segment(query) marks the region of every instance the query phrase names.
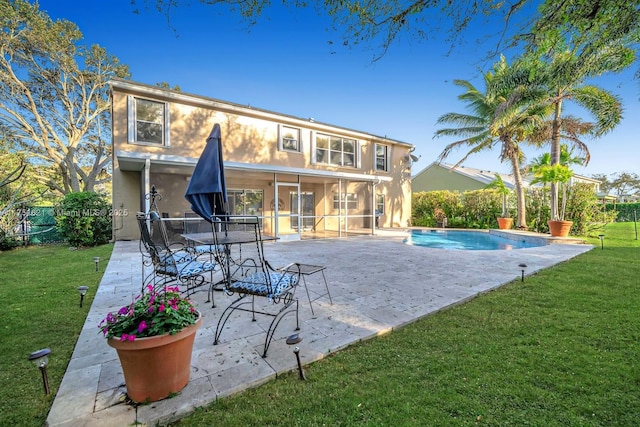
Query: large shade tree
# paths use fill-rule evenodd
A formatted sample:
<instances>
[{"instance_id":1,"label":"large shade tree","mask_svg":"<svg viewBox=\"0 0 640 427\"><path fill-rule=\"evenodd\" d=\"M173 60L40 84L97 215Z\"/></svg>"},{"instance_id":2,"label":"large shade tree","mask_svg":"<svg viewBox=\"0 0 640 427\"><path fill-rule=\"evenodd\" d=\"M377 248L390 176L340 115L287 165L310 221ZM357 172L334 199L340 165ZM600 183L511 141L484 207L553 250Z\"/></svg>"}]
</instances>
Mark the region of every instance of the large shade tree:
<instances>
[{"instance_id":1,"label":"large shade tree","mask_svg":"<svg viewBox=\"0 0 640 427\"><path fill-rule=\"evenodd\" d=\"M98 45L87 47L79 44L83 36L75 24L64 20L52 21L47 14L39 10L37 3L31 4L22 0L0 1L0 18L2 25L0 36L0 124L17 144L13 149L27 153L31 164L54 167L41 169L52 172L45 177L48 185L63 194L79 191L92 191L94 186L110 179L111 148L110 143L110 101L107 81L113 77L129 78L128 68Z\"/></svg>"},{"instance_id":2,"label":"large shade tree","mask_svg":"<svg viewBox=\"0 0 640 427\"><path fill-rule=\"evenodd\" d=\"M447 113L438 118L438 124L448 124L457 126L437 130L435 137L454 137L461 138L447 145L439 157L440 161L448 157L454 149L466 146L470 149L457 163L455 167L463 163L469 156L482 151L500 148L500 161L509 162L514 181L517 205L516 228L526 229L525 196L521 171L521 162L524 156L520 145L526 142L528 136L541 126L549 112L549 107L539 101L544 94L529 84L528 78L530 71L525 62L518 62L509 67L504 57L495 64L492 71L484 74L484 91L478 89L468 81L455 79L454 83L466 91L457 98L467 105L469 113Z\"/></svg>"},{"instance_id":3,"label":"large shade tree","mask_svg":"<svg viewBox=\"0 0 640 427\"><path fill-rule=\"evenodd\" d=\"M595 174L591 177L600 181L600 190L605 193L611 194L612 193L619 197L627 195L636 195L640 193L640 177L638 174L630 172L620 172L609 175L609 177L605 174Z\"/></svg>"}]
</instances>

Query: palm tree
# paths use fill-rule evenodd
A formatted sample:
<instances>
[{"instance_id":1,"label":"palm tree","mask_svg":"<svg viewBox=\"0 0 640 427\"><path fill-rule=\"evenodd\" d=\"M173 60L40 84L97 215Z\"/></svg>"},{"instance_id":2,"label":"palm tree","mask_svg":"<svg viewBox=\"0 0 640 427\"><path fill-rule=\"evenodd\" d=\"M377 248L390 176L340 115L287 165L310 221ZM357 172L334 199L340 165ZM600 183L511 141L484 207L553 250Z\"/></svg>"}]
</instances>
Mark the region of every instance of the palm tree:
<instances>
[{"instance_id":1,"label":"palm tree","mask_svg":"<svg viewBox=\"0 0 640 427\"><path fill-rule=\"evenodd\" d=\"M559 185L562 187L562 208L557 216L551 218L552 221L564 221L564 217L566 208L567 196L567 185L573 174L571 170L567 165L561 164L549 165L551 164L544 164L537 168L534 175L535 177L531 182L532 184L539 183L547 184L547 183Z\"/></svg>"},{"instance_id":2,"label":"palm tree","mask_svg":"<svg viewBox=\"0 0 640 427\"><path fill-rule=\"evenodd\" d=\"M489 183L485 188L490 189L494 189L498 194L502 196L502 212L501 217L506 219L509 215L507 200L509 194L511 190L506 184L500 174L496 173L493 175L495 176L494 180Z\"/></svg>"},{"instance_id":3,"label":"palm tree","mask_svg":"<svg viewBox=\"0 0 640 427\"><path fill-rule=\"evenodd\" d=\"M552 165L550 152L544 153L535 158L528 164L527 168L534 177L530 184L542 183L546 188L546 184L555 184L562 187L562 207L558 211L558 215L555 216L551 215L551 220L563 220L566 206L566 184L573 174L569 167L572 165L582 165L586 164L586 158L573 155L574 147L569 148L567 144L561 144L559 164Z\"/></svg>"},{"instance_id":4,"label":"palm tree","mask_svg":"<svg viewBox=\"0 0 640 427\"><path fill-rule=\"evenodd\" d=\"M472 114L448 113L443 115L438 119L437 124L453 124L459 127L436 130L435 137L452 136L462 138L446 146L439 157L439 161L444 160L455 147L470 146L468 153L453 167L459 166L470 156L481 151L493 149L499 143L501 149L500 158L501 162L509 161L514 181L517 203L516 228L526 229L525 197L520 167L520 163L523 157L519 144L526 141L527 137L540 127L550 111L548 105L539 102L541 94L536 87L529 82L529 71L525 62L517 62L508 67L504 56L493 67L493 71L484 74L485 92L480 91L469 82L464 80L455 80L454 84L466 89L458 98L467 104Z\"/></svg>"},{"instance_id":5,"label":"palm tree","mask_svg":"<svg viewBox=\"0 0 640 427\"><path fill-rule=\"evenodd\" d=\"M579 165L585 165L587 161L585 157L573 156L574 147L569 148L567 144L561 144L560 153L560 159L559 164L564 166ZM547 152L540 155L532 160L527 167L531 173L535 176L537 172L547 166L551 166L551 154Z\"/></svg>"},{"instance_id":6,"label":"palm tree","mask_svg":"<svg viewBox=\"0 0 640 427\"><path fill-rule=\"evenodd\" d=\"M560 139L569 143L562 143L560 147L560 164L567 164L565 155L577 161L572 164L587 165L590 160L590 153L587 144L583 142L580 138L585 135L589 135L595 132L596 125L591 122L585 122L571 115L568 115L561 118L559 126L560 135ZM538 129L527 138L530 143L538 147L540 147L546 144L550 144L554 127L554 121L550 119L542 123ZM551 153L546 153L541 156L548 157L546 163L551 164ZM574 150L578 150L578 155L573 157Z\"/></svg>"},{"instance_id":7,"label":"palm tree","mask_svg":"<svg viewBox=\"0 0 640 427\"><path fill-rule=\"evenodd\" d=\"M539 75L547 86L549 95L548 102L554 109L552 117L550 136L551 145L550 152L552 166L560 163L561 145L563 120L562 111L565 101L572 100L585 109L594 117L595 121L593 132L595 136L601 136L610 131L617 126L622 118L622 105L619 97L606 90L594 85L584 83L589 80L609 72L617 72L627 67L635 58L634 50L625 46L622 40L614 40L609 43L601 45L596 49L584 49L578 53L577 48L572 51L551 40L544 46L554 46L547 50L542 50L542 58L548 65L544 68L546 72ZM551 217L558 217L558 187L552 182L551 187Z\"/></svg>"}]
</instances>

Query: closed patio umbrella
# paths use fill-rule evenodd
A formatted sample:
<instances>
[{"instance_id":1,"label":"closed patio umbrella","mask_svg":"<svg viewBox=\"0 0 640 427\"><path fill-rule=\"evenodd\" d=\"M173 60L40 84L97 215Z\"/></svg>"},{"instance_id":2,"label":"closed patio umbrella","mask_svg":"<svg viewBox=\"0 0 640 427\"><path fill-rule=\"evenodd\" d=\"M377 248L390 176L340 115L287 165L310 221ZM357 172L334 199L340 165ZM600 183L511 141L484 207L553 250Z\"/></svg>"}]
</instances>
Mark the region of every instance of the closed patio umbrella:
<instances>
[{"instance_id":1,"label":"closed patio umbrella","mask_svg":"<svg viewBox=\"0 0 640 427\"><path fill-rule=\"evenodd\" d=\"M196 165L185 194L185 198L190 202L192 210L198 215L211 223L213 216L228 215L228 202L225 179L222 152L221 132L219 124L216 123L213 128L208 138L204 149Z\"/></svg>"}]
</instances>

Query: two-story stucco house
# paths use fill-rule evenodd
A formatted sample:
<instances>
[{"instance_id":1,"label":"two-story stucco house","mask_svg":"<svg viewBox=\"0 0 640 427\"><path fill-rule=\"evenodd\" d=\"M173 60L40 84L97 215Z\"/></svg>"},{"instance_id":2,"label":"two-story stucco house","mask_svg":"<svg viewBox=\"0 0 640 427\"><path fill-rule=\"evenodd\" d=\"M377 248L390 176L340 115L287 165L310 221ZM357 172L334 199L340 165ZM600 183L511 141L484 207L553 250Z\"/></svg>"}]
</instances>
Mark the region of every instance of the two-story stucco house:
<instances>
[{"instance_id":1,"label":"two-story stucco house","mask_svg":"<svg viewBox=\"0 0 640 427\"><path fill-rule=\"evenodd\" d=\"M374 233L376 227L405 227L411 215L411 152L413 145L360 131L214 99L118 79L110 82L112 98L113 189L114 225L114 239L120 240L140 238L134 212L148 210L150 201L146 197L153 185L161 195L160 210L172 219L190 217L190 207L184 196L192 172L215 123L221 126L224 163L230 214L259 215L265 233L284 239L298 239L310 237L345 236L352 233Z\"/></svg>"}]
</instances>

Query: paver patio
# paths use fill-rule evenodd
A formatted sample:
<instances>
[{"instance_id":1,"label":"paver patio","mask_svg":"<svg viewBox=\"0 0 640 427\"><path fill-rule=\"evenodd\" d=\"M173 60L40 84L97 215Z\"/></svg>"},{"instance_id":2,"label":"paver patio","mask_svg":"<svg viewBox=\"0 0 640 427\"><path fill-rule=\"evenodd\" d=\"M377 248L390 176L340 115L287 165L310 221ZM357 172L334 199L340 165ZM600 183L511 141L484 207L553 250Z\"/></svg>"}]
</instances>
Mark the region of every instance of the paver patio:
<instances>
[{"instance_id":1,"label":"paver patio","mask_svg":"<svg viewBox=\"0 0 640 427\"><path fill-rule=\"evenodd\" d=\"M265 243L265 254L273 265L284 265L291 262L325 265L333 304L324 296L314 302L315 317L311 312L305 291L299 288L301 332L300 355L304 364L318 360L355 342L389 332L425 316L466 300L520 278L519 263L525 263L527 276L592 249L592 245L554 244L540 247L505 251L452 251L411 246L402 243L405 233L381 231L379 235L336 239ZM141 291L141 260L138 241L118 241L113 252L47 419L48 426L124 426L136 421L149 425L166 423L188 414L195 408L274 379L279 374L297 368L293 348L285 344L285 338L294 332L295 319L290 314L279 326L266 358L261 358L266 318L253 323L248 313L240 313L229 321L218 345L212 345L217 319L232 297L216 292L216 309L206 302L206 291L192 295L203 315L203 325L197 334L194 346L190 384L175 397L136 408L124 403L124 380L115 350L108 346L97 326L107 313L124 305ZM321 275L306 277L312 297L325 290Z\"/></svg>"}]
</instances>

